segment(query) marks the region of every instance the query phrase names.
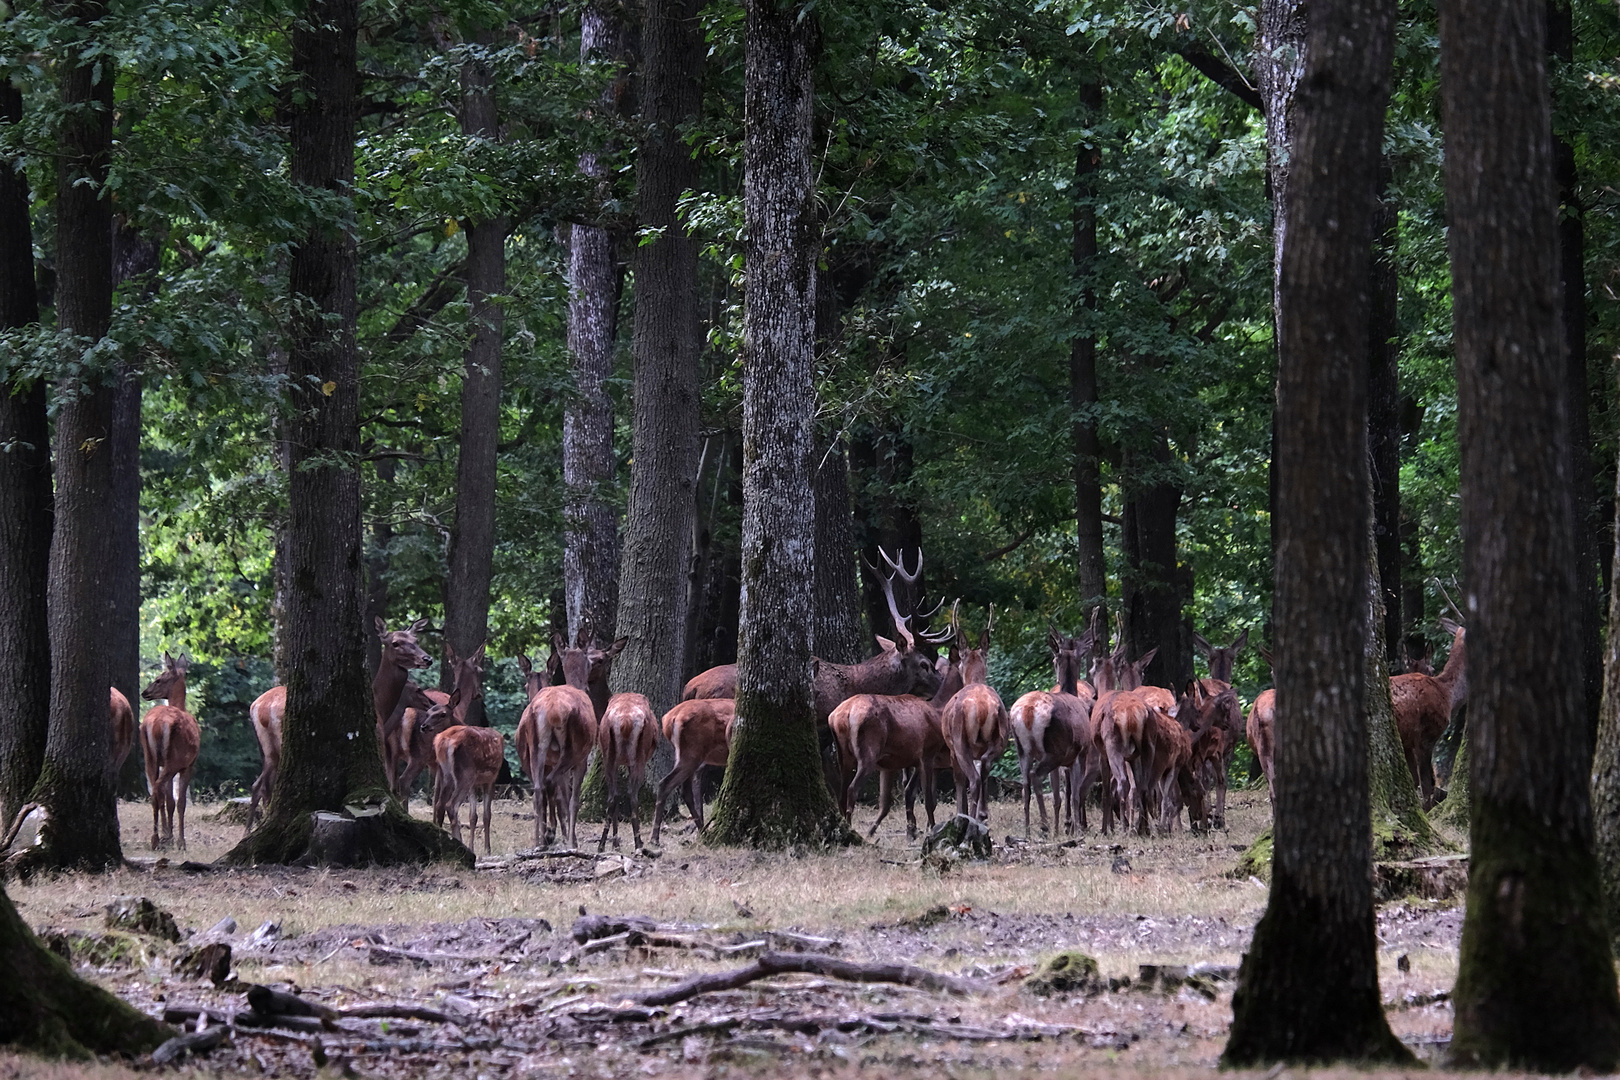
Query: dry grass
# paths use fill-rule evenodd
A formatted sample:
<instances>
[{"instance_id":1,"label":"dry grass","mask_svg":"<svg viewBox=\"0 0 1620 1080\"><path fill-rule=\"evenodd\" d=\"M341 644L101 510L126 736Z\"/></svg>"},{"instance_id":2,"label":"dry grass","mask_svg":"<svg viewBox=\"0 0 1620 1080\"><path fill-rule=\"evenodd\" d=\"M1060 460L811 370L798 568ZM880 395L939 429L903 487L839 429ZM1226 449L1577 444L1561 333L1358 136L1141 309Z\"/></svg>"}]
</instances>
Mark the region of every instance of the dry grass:
<instances>
[{"instance_id":1,"label":"dry grass","mask_svg":"<svg viewBox=\"0 0 1620 1080\"><path fill-rule=\"evenodd\" d=\"M171 865L94 877L70 875L10 887L32 925L98 930L102 905L118 894L149 895L186 927L203 930L229 914L247 931L267 920L281 923L291 947L238 959L241 980L295 985L337 1002L397 996L426 1002L455 987L491 1007L582 988L610 1002L654 980L647 972L713 969L714 962L686 952L603 954L559 970L553 962L578 911L640 914L752 936L767 928L792 928L841 939L851 956L906 960L936 969L975 972L1030 964L1059 949L1083 948L1097 957L1105 974L1132 975L1140 962L1235 964L1266 899L1263 887L1226 877L1241 851L1267 823L1268 803L1261 793L1234 792L1227 831L1211 837L1086 837L1079 847L1008 843L1008 833L1023 833L1021 808L1009 802L991 809L998 857L941 873L921 868L904 837L904 815L892 815L877 844L801 857L709 848L695 838L666 831L662 858L636 860L629 876L559 882L504 872L447 869L326 871L274 868L191 874ZM774 1050L744 1038L687 1041L652 1052L601 1043L595 1052L564 1039L520 1055L474 1054L432 1065L479 1075L718 1075L728 1072L831 1076L861 1068L962 1077L1021 1070L1106 1067L1116 1075L1207 1076L1218 1058L1230 1017L1230 991L1210 1002L1186 991L1177 997L1128 993L1049 1001L1020 993L1015 984L986 998L952 1003L900 988L804 988L801 1008L958 1010L964 1023L1043 1022L1132 1034L1129 1050L1074 1041L968 1043L893 1035L833 1048L788 1036ZM483 919L545 917L558 931L543 950L518 963L487 965L448 983L446 968L374 967L365 948L347 948L350 933L385 932L388 942L411 948L473 948ZM1428 911L1385 913L1381 964L1386 1001L1450 986L1456 967L1456 937ZM180 986L160 966L97 975L110 987L150 1009L165 996L204 1001L215 990ZM189 859L209 861L229 849L242 833L202 805L191 814ZM497 804L494 845L497 857L529 848L533 829L526 802ZM1391 1011L1397 1033L1433 1038L1450 1032L1450 1010L1443 1004ZM62 1067L0 1057L0 1078L119 1077L118 1067ZM148 857L149 808L132 802L121 807L127 853ZM797 991L779 987L738 994L758 1008L780 1007ZM424 1069L382 1059L354 1062L358 1071L418 1075ZM954 914L939 925L913 930L902 921L943 905ZM269 1071L316 1075L308 1057L270 1059ZM245 1050L211 1059L210 1068L232 1071L249 1059ZM856 824L870 823L872 810L862 807Z\"/></svg>"}]
</instances>

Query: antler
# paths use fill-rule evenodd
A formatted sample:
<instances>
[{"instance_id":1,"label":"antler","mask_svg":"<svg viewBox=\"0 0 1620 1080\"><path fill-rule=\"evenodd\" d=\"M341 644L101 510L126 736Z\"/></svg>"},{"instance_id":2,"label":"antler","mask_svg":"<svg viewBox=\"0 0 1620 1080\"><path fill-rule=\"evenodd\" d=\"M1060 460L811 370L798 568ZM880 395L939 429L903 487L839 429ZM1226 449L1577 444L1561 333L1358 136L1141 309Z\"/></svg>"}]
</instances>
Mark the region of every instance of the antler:
<instances>
[{"instance_id":1,"label":"antler","mask_svg":"<svg viewBox=\"0 0 1620 1080\"><path fill-rule=\"evenodd\" d=\"M898 635L904 642L907 649L915 648L915 639L907 624L907 619L900 614L894 594L894 579L897 574L909 583L915 582L917 574L920 574L921 564L920 552L917 571L907 575L902 564L897 564L880 546L878 549L881 559L890 566L893 572L887 575L879 574L887 603Z\"/></svg>"},{"instance_id":2,"label":"antler","mask_svg":"<svg viewBox=\"0 0 1620 1080\"><path fill-rule=\"evenodd\" d=\"M1437 577L1432 580L1442 594L1460 624L1466 623L1466 619L1461 611L1445 588L1444 583ZM1455 585L1455 578L1452 583Z\"/></svg>"}]
</instances>

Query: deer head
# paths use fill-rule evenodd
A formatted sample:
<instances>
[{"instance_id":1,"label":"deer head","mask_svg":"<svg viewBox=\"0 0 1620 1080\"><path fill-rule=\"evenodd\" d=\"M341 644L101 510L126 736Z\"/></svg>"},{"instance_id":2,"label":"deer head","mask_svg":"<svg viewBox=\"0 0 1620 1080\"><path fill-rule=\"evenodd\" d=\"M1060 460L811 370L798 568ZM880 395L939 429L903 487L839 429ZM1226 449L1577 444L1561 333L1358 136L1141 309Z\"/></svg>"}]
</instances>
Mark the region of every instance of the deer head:
<instances>
[{"instance_id":1,"label":"deer head","mask_svg":"<svg viewBox=\"0 0 1620 1080\"><path fill-rule=\"evenodd\" d=\"M1158 648L1156 647L1141 655L1136 661L1116 667L1121 690L1137 690L1143 685L1143 672L1156 656ZM1116 663L1124 658L1124 648L1123 643L1115 654Z\"/></svg>"},{"instance_id":2,"label":"deer head","mask_svg":"<svg viewBox=\"0 0 1620 1080\"><path fill-rule=\"evenodd\" d=\"M958 666L964 685L987 682L987 659L993 626L994 612L992 603L989 607L987 622L978 639L977 646L971 646L953 608L952 620L955 627L955 638L952 648L953 662Z\"/></svg>"},{"instance_id":3,"label":"deer head","mask_svg":"<svg viewBox=\"0 0 1620 1080\"><path fill-rule=\"evenodd\" d=\"M530 659L526 654L519 654L516 658L519 669L523 676L523 682L526 698L531 699L546 685L551 685L548 672L544 668L538 669L534 668Z\"/></svg>"},{"instance_id":4,"label":"deer head","mask_svg":"<svg viewBox=\"0 0 1620 1080\"><path fill-rule=\"evenodd\" d=\"M429 621L425 619L418 620L405 629L389 632L383 619L379 616L374 619L374 626L382 647L382 664L407 669L421 669L431 666L432 660L419 645L416 635L429 627Z\"/></svg>"},{"instance_id":5,"label":"deer head","mask_svg":"<svg viewBox=\"0 0 1620 1080\"><path fill-rule=\"evenodd\" d=\"M1095 633L1094 628L1089 628L1079 637L1068 637L1049 624L1048 644L1053 654L1056 683L1061 692L1073 694L1077 692L1079 683L1086 669L1086 661L1091 652Z\"/></svg>"},{"instance_id":6,"label":"deer head","mask_svg":"<svg viewBox=\"0 0 1620 1080\"><path fill-rule=\"evenodd\" d=\"M1442 630L1452 635L1452 647L1444 667L1436 679L1449 687L1450 705L1453 710L1466 699L1468 687L1466 663L1465 626L1443 616L1438 622Z\"/></svg>"},{"instance_id":7,"label":"deer head","mask_svg":"<svg viewBox=\"0 0 1620 1080\"><path fill-rule=\"evenodd\" d=\"M1246 644L1249 632L1246 628L1229 646L1217 648L1213 646L1202 636L1195 632L1192 638L1198 652L1205 657L1208 664L1210 678L1228 683L1232 682L1232 674L1236 659Z\"/></svg>"},{"instance_id":8,"label":"deer head","mask_svg":"<svg viewBox=\"0 0 1620 1080\"><path fill-rule=\"evenodd\" d=\"M574 644L569 646L561 631L554 631L552 639L552 655L559 663L564 683L587 692L592 667L588 639L588 630L582 628Z\"/></svg>"},{"instance_id":9,"label":"deer head","mask_svg":"<svg viewBox=\"0 0 1620 1080\"><path fill-rule=\"evenodd\" d=\"M164 656L164 670L140 693L143 699L151 701L164 700L178 708L184 709L186 690L186 677L189 666L189 658L183 654L178 660L165 651Z\"/></svg>"},{"instance_id":10,"label":"deer head","mask_svg":"<svg viewBox=\"0 0 1620 1080\"><path fill-rule=\"evenodd\" d=\"M472 655L466 658L456 658L447 643L446 648L446 659L450 663L452 674L452 689L449 696L452 712L459 718L464 719L473 702L484 698L482 680L485 645L481 645Z\"/></svg>"}]
</instances>

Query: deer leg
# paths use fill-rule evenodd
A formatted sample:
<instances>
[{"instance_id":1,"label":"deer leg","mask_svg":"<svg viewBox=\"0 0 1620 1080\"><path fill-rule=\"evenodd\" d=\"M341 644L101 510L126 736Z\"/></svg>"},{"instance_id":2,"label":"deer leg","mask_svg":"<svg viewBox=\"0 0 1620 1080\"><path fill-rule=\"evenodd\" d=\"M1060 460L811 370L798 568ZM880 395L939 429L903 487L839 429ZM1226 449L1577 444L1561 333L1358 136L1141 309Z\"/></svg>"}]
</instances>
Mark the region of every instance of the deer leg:
<instances>
[{"instance_id":1,"label":"deer leg","mask_svg":"<svg viewBox=\"0 0 1620 1080\"><path fill-rule=\"evenodd\" d=\"M191 778L193 770L189 767L177 775L175 781L177 789L176 795L178 822L178 846L181 851L186 850L185 826L185 815Z\"/></svg>"},{"instance_id":2,"label":"deer leg","mask_svg":"<svg viewBox=\"0 0 1620 1080\"><path fill-rule=\"evenodd\" d=\"M1045 805L1045 781L1048 775L1053 775L1050 767L1043 771L1038 770L1032 778L1036 784L1035 799L1040 819L1041 834L1051 836L1051 830L1048 823ZM1055 823L1058 810L1054 779L1053 819Z\"/></svg>"},{"instance_id":3,"label":"deer leg","mask_svg":"<svg viewBox=\"0 0 1620 1080\"><path fill-rule=\"evenodd\" d=\"M1033 773L1033 753L1023 753L1020 746L1020 768L1022 783L1023 809L1026 841L1030 840L1031 828L1030 808L1032 793L1032 784L1036 782Z\"/></svg>"},{"instance_id":4,"label":"deer leg","mask_svg":"<svg viewBox=\"0 0 1620 1080\"><path fill-rule=\"evenodd\" d=\"M485 847L486 855L491 853L491 842L492 810L494 783L492 782L484 787L483 796Z\"/></svg>"},{"instance_id":5,"label":"deer leg","mask_svg":"<svg viewBox=\"0 0 1620 1080\"><path fill-rule=\"evenodd\" d=\"M628 778L628 812L633 836L634 850L641 851L642 845L639 830L639 793L643 789L645 777L645 764L636 764L633 759L627 770Z\"/></svg>"},{"instance_id":6,"label":"deer leg","mask_svg":"<svg viewBox=\"0 0 1620 1080\"><path fill-rule=\"evenodd\" d=\"M868 833L868 839L874 837L880 825L891 809L893 800L893 787L896 774L895 770L882 770L879 774L879 804L878 813Z\"/></svg>"},{"instance_id":7,"label":"deer leg","mask_svg":"<svg viewBox=\"0 0 1620 1080\"><path fill-rule=\"evenodd\" d=\"M656 847L658 843L668 801L678 788L684 789L687 777L683 772L682 764L678 759L676 766L667 774L660 784L656 803L651 836L651 844Z\"/></svg>"}]
</instances>

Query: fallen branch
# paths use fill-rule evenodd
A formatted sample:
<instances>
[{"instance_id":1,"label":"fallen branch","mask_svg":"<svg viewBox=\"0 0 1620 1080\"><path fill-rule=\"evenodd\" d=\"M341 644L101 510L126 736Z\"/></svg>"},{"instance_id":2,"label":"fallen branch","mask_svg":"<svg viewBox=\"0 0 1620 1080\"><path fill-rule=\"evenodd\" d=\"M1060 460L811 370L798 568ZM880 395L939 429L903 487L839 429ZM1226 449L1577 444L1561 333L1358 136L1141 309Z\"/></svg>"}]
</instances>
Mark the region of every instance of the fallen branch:
<instances>
[{"instance_id":1,"label":"fallen branch","mask_svg":"<svg viewBox=\"0 0 1620 1080\"><path fill-rule=\"evenodd\" d=\"M986 988L981 982L941 974L906 964L874 964L851 961L818 954L801 954L766 952L753 965L727 972L708 973L696 976L673 987L643 995L639 1000L646 1005L670 1005L706 993L734 989L773 975L793 973L815 974L852 982L882 982L918 987L927 990L963 994L980 992Z\"/></svg>"},{"instance_id":2,"label":"fallen branch","mask_svg":"<svg viewBox=\"0 0 1620 1080\"><path fill-rule=\"evenodd\" d=\"M228 1033L228 1028L224 1026L208 1027L202 1031L178 1036L168 1040L155 1049L151 1055L153 1063L161 1065L177 1060L189 1054L199 1054L213 1050L223 1043Z\"/></svg>"},{"instance_id":3,"label":"fallen branch","mask_svg":"<svg viewBox=\"0 0 1620 1080\"><path fill-rule=\"evenodd\" d=\"M443 1012L425 1007L401 1005L371 1004L346 1007L338 1010L338 1015L347 1018L390 1018L413 1019L437 1023L464 1023L465 1019L459 1019Z\"/></svg>"},{"instance_id":4,"label":"fallen branch","mask_svg":"<svg viewBox=\"0 0 1620 1080\"><path fill-rule=\"evenodd\" d=\"M329 1021L339 1014L329 1007L286 992L274 990L263 985L251 985L246 992L247 1001L253 1012L262 1016L314 1017Z\"/></svg>"},{"instance_id":5,"label":"fallen branch","mask_svg":"<svg viewBox=\"0 0 1620 1080\"><path fill-rule=\"evenodd\" d=\"M232 1022L232 1014L222 1012L199 1006L176 1005L164 1008L163 1021L170 1024L184 1024L206 1016L209 1025L225 1025Z\"/></svg>"},{"instance_id":6,"label":"fallen branch","mask_svg":"<svg viewBox=\"0 0 1620 1080\"><path fill-rule=\"evenodd\" d=\"M371 964L379 966L403 962L409 962L426 967L436 963L454 962L473 963L491 963L501 961L502 957L498 955L477 955L450 953L437 951L427 953L419 952L382 945L372 944L369 948L368 959Z\"/></svg>"}]
</instances>

